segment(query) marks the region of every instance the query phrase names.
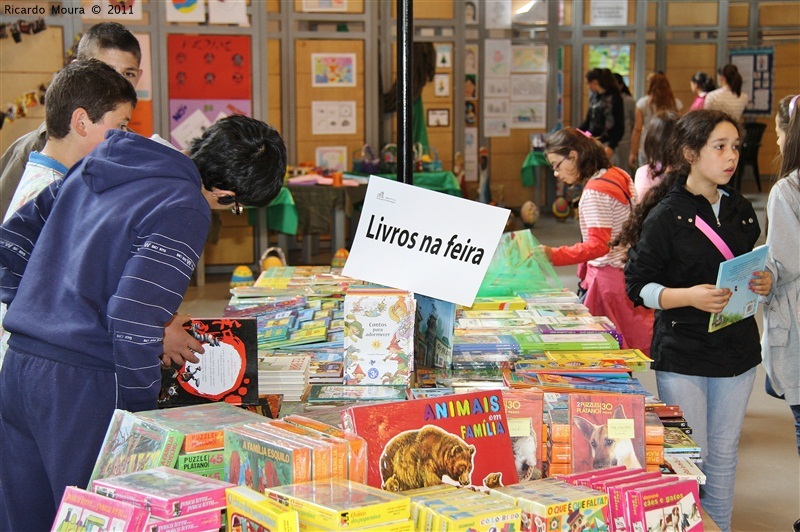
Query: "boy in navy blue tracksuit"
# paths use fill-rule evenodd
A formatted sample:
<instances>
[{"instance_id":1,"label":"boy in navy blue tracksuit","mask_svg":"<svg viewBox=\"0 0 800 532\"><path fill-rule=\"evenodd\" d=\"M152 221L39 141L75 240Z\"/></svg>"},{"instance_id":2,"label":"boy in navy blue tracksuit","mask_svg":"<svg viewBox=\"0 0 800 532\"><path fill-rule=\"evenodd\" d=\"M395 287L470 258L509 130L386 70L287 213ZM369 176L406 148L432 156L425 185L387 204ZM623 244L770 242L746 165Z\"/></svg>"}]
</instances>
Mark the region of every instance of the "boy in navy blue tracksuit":
<instances>
[{"instance_id":1,"label":"boy in navy blue tracksuit","mask_svg":"<svg viewBox=\"0 0 800 532\"><path fill-rule=\"evenodd\" d=\"M52 184L0 228L0 300L10 305L4 323L12 338L0 378L0 526L4 530L49 530L66 485L86 486L114 408L137 411L157 408L164 327L178 308L204 244L210 224L210 208L266 206L281 188L287 156L281 136L264 122L236 115L218 121L193 143L188 157L169 147L129 132L114 131L59 182Z\"/></svg>"}]
</instances>

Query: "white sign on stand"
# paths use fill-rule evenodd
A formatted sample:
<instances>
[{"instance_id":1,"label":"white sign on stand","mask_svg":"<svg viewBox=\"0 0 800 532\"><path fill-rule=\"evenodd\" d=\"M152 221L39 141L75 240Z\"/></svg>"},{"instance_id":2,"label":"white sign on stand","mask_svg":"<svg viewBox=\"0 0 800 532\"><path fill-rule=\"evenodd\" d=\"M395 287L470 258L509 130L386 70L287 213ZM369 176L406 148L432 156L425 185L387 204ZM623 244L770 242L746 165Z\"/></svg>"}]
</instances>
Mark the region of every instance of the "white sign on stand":
<instances>
[{"instance_id":1,"label":"white sign on stand","mask_svg":"<svg viewBox=\"0 0 800 532\"><path fill-rule=\"evenodd\" d=\"M405 290L468 306L472 305L509 216L508 210L393 181L371 175L355 238L343 272L346 276Z\"/></svg>"}]
</instances>

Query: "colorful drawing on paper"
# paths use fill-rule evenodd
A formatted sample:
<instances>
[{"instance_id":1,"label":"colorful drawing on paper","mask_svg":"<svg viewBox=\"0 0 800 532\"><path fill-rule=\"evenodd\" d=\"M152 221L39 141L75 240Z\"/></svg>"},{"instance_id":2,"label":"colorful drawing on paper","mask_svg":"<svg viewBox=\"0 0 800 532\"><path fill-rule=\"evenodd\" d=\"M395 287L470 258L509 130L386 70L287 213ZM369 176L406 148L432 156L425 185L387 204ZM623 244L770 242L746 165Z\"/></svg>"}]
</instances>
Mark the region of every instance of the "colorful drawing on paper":
<instances>
[{"instance_id":1,"label":"colorful drawing on paper","mask_svg":"<svg viewBox=\"0 0 800 532\"><path fill-rule=\"evenodd\" d=\"M312 66L312 87L356 87L356 54L316 54L311 54Z\"/></svg>"},{"instance_id":2,"label":"colorful drawing on paper","mask_svg":"<svg viewBox=\"0 0 800 532\"><path fill-rule=\"evenodd\" d=\"M511 72L547 72L547 45L516 45L512 47L512 55Z\"/></svg>"},{"instance_id":3,"label":"colorful drawing on paper","mask_svg":"<svg viewBox=\"0 0 800 532\"><path fill-rule=\"evenodd\" d=\"M184 99L171 99L169 103L170 119L170 143L182 150L189 148L192 140L201 136L208 127L221 118L236 114L247 116L252 116L252 105L250 100L206 100Z\"/></svg>"},{"instance_id":4,"label":"colorful drawing on paper","mask_svg":"<svg viewBox=\"0 0 800 532\"><path fill-rule=\"evenodd\" d=\"M343 12L347 10L347 0L303 0L302 6L303 12Z\"/></svg>"},{"instance_id":5,"label":"colorful drawing on paper","mask_svg":"<svg viewBox=\"0 0 800 532\"><path fill-rule=\"evenodd\" d=\"M355 134L357 131L356 116L356 101L312 101L312 134L316 135L337 134Z\"/></svg>"},{"instance_id":6,"label":"colorful drawing on paper","mask_svg":"<svg viewBox=\"0 0 800 532\"><path fill-rule=\"evenodd\" d=\"M543 129L546 125L546 106L545 102L520 101L511 101L509 109L512 123L511 127L514 129Z\"/></svg>"},{"instance_id":7,"label":"colorful drawing on paper","mask_svg":"<svg viewBox=\"0 0 800 532\"><path fill-rule=\"evenodd\" d=\"M326 147L317 147L315 151L315 160L317 166L330 170L342 172L347 171L347 148L344 146L330 146Z\"/></svg>"},{"instance_id":8,"label":"colorful drawing on paper","mask_svg":"<svg viewBox=\"0 0 800 532\"><path fill-rule=\"evenodd\" d=\"M166 18L167 22L204 22L206 17L204 0L171 0L164 3L166 14Z\"/></svg>"},{"instance_id":9,"label":"colorful drawing on paper","mask_svg":"<svg viewBox=\"0 0 800 532\"><path fill-rule=\"evenodd\" d=\"M167 38L167 49L169 98L210 100L223 99L239 100L252 98L251 78L251 38L247 36L219 35L198 35L170 34Z\"/></svg>"}]
</instances>

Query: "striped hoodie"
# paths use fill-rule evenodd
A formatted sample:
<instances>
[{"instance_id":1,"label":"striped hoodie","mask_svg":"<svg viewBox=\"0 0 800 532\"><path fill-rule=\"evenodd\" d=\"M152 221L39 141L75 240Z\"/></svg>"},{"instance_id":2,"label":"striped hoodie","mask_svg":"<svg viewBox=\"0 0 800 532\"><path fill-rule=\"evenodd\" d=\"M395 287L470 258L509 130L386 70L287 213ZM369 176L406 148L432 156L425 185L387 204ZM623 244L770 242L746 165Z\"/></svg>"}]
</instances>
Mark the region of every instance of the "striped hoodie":
<instances>
[{"instance_id":1,"label":"striped hoodie","mask_svg":"<svg viewBox=\"0 0 800 532\"><path fill-rule=\"evenodd\" d=\"M26 354L106 372L117 381L117 407L132 411L156 408L160 381L160 359L164 326L180 304L204 244L210 226L210 207L201 192L201 179L193 162L180 152L135 134L111 129L103 142L70 170L62 181L53 184L21 209L0 228L0 300L10 305L3 324L11 334L9 348Z\"/></svg>"}]
</instances>

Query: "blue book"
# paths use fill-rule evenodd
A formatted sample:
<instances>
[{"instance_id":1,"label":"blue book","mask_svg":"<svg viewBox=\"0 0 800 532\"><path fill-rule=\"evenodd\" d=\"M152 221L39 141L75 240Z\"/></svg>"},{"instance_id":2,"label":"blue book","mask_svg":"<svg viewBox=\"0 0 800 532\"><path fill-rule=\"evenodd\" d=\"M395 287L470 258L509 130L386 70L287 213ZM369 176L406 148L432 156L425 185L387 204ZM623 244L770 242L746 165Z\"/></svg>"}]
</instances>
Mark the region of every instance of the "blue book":
<instances>
[{"instance_id":1,"label":"blue book","mask_svg":"<svg viewBox=\"0 0 800 532\"><path fill-rule=\"evenodd\" d=\"M764 270L768 253L768 246L762 245L749 252L720 263L716 285L717 288L729 288L733 294L722 312L710 314L708 332L713 332L754 315L757 310L759 295L751 291L749 287L749 281L753 276L753 272Z\"/></svg>"}]
</instances>

